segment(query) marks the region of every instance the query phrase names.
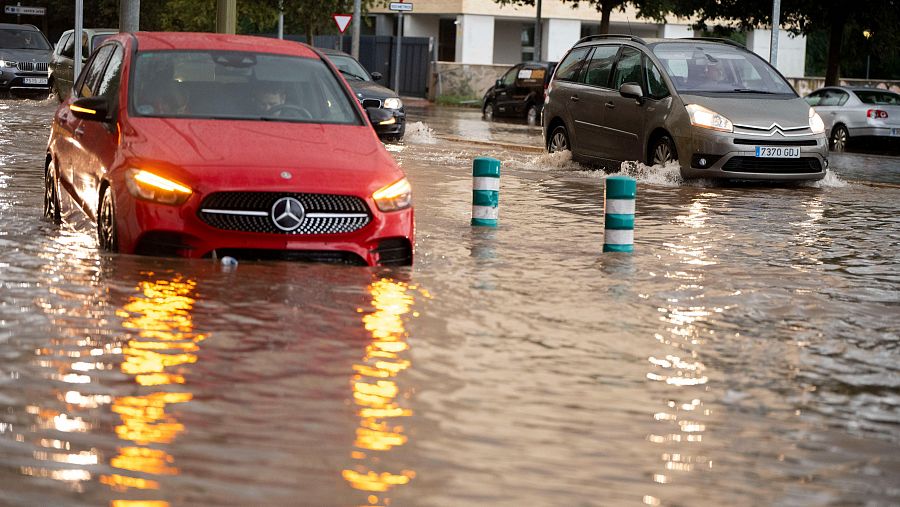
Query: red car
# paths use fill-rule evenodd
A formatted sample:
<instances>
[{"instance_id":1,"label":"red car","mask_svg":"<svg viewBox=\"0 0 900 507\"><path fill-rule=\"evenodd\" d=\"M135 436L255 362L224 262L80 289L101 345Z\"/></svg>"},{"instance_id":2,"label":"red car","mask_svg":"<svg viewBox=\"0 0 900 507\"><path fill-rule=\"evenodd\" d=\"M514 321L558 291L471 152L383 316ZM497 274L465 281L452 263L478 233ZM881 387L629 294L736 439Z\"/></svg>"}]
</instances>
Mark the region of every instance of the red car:
<instances>
[{"instance_id":1,"label":"red car","mask_svg":"<svg viewBox=\"0 0 900 507\"><path fill-rule=\"evenodd\" d=\"M75 84L71 98L61 104L53 120L45 168L45 217L57 223L74 206L96 224L100 247L111 252L193 257L232 256L241 259L322 260L364 265L411 265L413 257L414 223L410 184L378 139L371 124L387 120L386 111L374 108L364 111L337 70L317 51L303 44L256 37L193 33L136 33L113 36L94 52Z\"/></svg>"}]
</instances>

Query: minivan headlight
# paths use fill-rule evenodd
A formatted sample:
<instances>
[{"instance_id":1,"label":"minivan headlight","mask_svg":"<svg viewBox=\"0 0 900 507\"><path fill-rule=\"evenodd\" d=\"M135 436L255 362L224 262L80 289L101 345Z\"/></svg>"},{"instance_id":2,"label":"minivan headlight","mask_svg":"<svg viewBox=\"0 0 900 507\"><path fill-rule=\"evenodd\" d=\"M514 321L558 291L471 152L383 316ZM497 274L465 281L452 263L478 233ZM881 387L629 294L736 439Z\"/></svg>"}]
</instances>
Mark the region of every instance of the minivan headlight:
<instances>
[{"instance_id":1,"label":"minivan headlight","mask_svg":"<svg viewBox=\"0 0 900 507\"><path fill-rule=\"evenodd\" d=\"M401 210L410 207L412 203L411 186L405 177L373 193L372 197L379 209L384 212Z\"/></svg>"},{"instance_id":2,"label":"minivan headlight","mask_svg":"<svg viewBox=\"0 0 900 507\"><path fill-rule=\"evenodd\" d=\"M402 103L401 99L395 97L384 99L383 107L386 109L399 109L402 107Z\"/></svg>"},{"instance_id":3,"label":"minivan headlight","mask_svg":"<svg viewBox=\"0 0 900 507\"><path fill-rule=\"evenodd\" d=\"M813 108L809 108L809 124L810 128L814 134L824 133L825 129L824 123L820 116L817 114Z\"/></svg>"},{"instance_id":4,"label":"minivan headlight","mask_svg":"<svg viewBox=\"0 0 900 507\"><path fill-rule=\"evenodd\" d=\"M733 126L732 122L722 115L697 104L688 104L686 108L693 126L726 132L733 132Z\"/></svg>"},{"instance_id":5,"label":"minivan headlight","mask_svg":"<svg viewBox=\"0 0 900 507\"><path fill-rule=\"evenodd\" d=\"M180 183L142 169L131 168L126 173L126 184L130 193L135 197L162 204L179 205L184 203L193 192L190 188Z\"/></svg>"}]
</instances>

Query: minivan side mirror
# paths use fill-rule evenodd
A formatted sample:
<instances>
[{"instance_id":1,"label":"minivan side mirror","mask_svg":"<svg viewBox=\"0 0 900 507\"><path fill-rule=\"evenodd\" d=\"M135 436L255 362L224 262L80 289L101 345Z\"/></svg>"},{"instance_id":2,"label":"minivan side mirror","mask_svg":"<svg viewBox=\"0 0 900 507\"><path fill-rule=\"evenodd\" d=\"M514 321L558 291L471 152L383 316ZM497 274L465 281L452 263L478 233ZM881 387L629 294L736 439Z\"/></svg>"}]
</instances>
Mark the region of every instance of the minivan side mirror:
<instances>
[{"instance_id":1,"label":"minivan side mirror","mask_svg":"<svg viewBox=\"0 0 900 507\"><path fill-rule=\"evenodd\" d=\"M368 116L373 126L381 124L384 122L388 122L394 118L393 112L381 108L375 107L367 107L366 110Z\"/></svg>"},{"instance_id":2,"label":"minivan side mirror","mask_svg":"<svg viewBox=\"0 0 900 507\"><path fill-rule=\"evenodd\" d=\"M379 72L372 72L370 75L374 81L378 81L382 79L383 77L383 75Z\"/></svg>"},{"instance_id":3,"label":"minivan side mirror","mask_svg":"<svg viewBox=\"0 0 900 507\"><path fill-rule=\"evenodd\" d=\"M619 91L620 95L627 98L631 98L635 99L640 102L642 102L643 94L642 90L640 86L634 83L625 83L620 86Z\"/></svg>"},{"instance_id":4,"label":"minivan side mirror","mask_svg":"<svg viewBox=\"0 0 900 507\"><path fill-rule=\"evenodd\" d=\"M74 116L81 119L88 120L105 122L109 120L109 115L110 105L108 99L101 97L86 97L77 99L70 104L69 108Z\"/></svg>"}]
</instances>

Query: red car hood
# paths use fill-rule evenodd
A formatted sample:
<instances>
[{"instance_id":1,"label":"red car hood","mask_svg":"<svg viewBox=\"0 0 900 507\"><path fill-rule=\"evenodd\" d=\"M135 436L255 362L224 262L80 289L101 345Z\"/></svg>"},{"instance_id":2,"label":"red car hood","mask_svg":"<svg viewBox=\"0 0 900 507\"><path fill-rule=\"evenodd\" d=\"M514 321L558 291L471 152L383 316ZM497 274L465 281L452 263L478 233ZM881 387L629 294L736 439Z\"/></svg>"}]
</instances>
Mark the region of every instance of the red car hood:
<instances>
[{"instance_id":1,"label":"red car hood","mask_svg":"<svg viewBox=\"0 0 900 507\"><path fill-rule=\"evenodd\" d=\"M371 195L374 191L403 177L403 173L368 126L308 124L302 123L189 119L135 118L123 130L123 146L129 165L157 171L205 193L226 190L282 191ZM290 179L285 179L281 173L290 173Z\"/></svg>"}]
</instances>

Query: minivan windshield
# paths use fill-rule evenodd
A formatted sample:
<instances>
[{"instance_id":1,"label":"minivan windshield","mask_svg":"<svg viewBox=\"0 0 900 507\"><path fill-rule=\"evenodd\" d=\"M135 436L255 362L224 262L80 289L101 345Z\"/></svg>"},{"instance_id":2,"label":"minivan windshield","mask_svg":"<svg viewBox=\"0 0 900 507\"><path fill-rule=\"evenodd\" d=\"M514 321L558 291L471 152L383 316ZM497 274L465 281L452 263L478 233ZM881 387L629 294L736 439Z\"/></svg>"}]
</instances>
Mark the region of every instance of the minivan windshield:
<instances>
[{"instance_id":1,"label":"minivan windshield","mask_svg":"<svg viewBox=\"0 0 900 507\"><path fill-rule=\"evenodd\" d=\"M723 44L688 42L659 43L652 49L662 64L677 90L682 93L754 93L796 96L795 92L782 76L765 61L751 52Z\"/></svg>"},{"instance_id":2,"label":"minivan windshield","mask_svg":"<svg viewBox=\"0 0 900 507\"><path fill-rule=\"evenodd\" d=\"M130 104L132 113L138 116L247 120L280 121L362 125L361 120L341 83L322 60L254 52L202 50L179 51L177 50L139 52L134 64Z\"/></svg>"},{"instance_id":3,"label":"minivan windshield","mask_svg":"<svg viewBox=\"0 0 900 507\"><path fill-rule=\"evenodd\" d=\"M19 49L42 50L50 50L51 47L42 33L32 30L10 29L0 29L0 49Z\"/></svg>"}]
</instances>

